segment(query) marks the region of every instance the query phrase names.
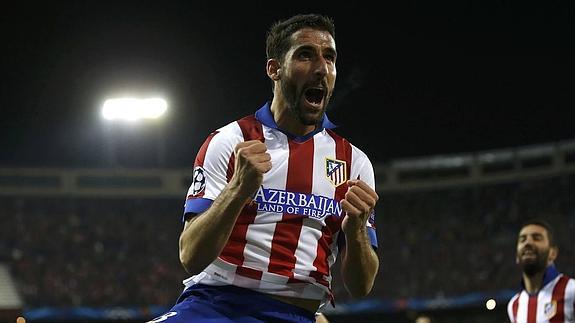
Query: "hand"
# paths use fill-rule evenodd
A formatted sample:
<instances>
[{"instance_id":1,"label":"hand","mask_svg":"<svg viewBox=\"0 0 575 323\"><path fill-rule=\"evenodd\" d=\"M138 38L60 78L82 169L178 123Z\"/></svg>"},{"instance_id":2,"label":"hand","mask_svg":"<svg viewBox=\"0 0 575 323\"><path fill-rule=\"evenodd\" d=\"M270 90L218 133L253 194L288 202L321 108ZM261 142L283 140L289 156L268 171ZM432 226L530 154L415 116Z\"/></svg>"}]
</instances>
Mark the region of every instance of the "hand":
<instances>
[{"instance_id":1,"label":"hand","mask_svg":"<svg viewBox=\"0 0 575 323\"><path fill-rule=\"evenodd\" d=\"M379 198L377 194L371 187L361 180L349 180L347 184L349 188L341 202L342 209L346 214L342 224L342 229L346 235L357 233L364 231L366 226L367 221L371 213L372 213Z\"/></svg>"},{"instance_id":2,"label":"hand","mask_svg":"<svg viewBox=\"0 0 575 323\"><path fill-rule=\"evenodd\" d=\"M316 313L315 318L315 323L329 323L329 321L325 315L321 313Z\"/></svg>"},{"instance_id":3,"label":"hand","mask_svg":"<svg viewBox=\"0 0 575 323\"><path fill-rule=\"evenodd\" d=\"M234 184L240 186L240 192L246 195L246 198L253 196L262 183L263 179L263 174L269 171L272 166L271 161L271 157L267 152L267 148L265 144L258 140L253 140L238 143L234 149L235 157L235 168L232 180Z\"/></svg>"}]
</instances>

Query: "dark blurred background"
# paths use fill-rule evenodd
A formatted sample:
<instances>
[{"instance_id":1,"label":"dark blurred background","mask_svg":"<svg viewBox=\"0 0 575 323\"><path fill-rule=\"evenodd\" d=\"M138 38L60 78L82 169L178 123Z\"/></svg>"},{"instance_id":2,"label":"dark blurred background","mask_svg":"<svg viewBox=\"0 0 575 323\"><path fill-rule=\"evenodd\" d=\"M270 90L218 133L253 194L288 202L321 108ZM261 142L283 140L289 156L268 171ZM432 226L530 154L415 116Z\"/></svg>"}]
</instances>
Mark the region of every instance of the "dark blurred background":
<instances>
[{"instance_id":1,"label":"dark blurred background","mask_svg":"<svg viewBox=\"0 0 575 323\"><path fill-rule=\"evenodd\" d=\"M340 132L366 151L377 162L393 158L441 153L464 152L568 139L573 136L572 118L574 74L572 9L558 2L546 4L512 4L505 1L493 2L463 1L438 4L421 1L407 1L369 5L360 1L337 5L270 4L265 2L214 5L185 1L122 1L63 1L14 4L10 10L3 11L0 26L2 38L0 105L3 115L0 126L1 164L15 166L106 166L106 128L101 124L100 109L105 98L123 94L164 96L169 102L169 111L162 123L166 167L190 167L198 147L209 132L239 117L252 113L271 96L270 84L265 73L265 33L270 23L295 13L318 12L330 15L335 19L338 54L338 81L329 116L340 126ZM122 150L131 150L120 162L129 167L154 166L155 157L145 143L154 142L154 129L119 129L121 136L115 138Z\"/></svg>"}]
</instances>

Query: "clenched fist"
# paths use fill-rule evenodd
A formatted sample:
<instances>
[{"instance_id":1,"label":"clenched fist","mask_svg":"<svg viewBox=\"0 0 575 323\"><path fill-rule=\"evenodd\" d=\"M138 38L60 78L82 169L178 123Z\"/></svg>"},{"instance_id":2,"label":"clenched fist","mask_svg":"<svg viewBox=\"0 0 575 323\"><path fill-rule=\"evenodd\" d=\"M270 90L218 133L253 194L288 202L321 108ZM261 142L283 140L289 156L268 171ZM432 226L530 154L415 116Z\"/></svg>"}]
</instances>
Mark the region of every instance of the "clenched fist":
<instances>
[{"instance_id":1,"label":"clenched fist","mask_svg":"<svg viewBox=\"0 0 575 323\"><path fill-rule=\"evenodd\" d=\"M365 229L366 224L371 213L372 213L379 198L377 194L371 187L361 180L349 180L347 184L349 188L344 199L340 201L343 210L346 214L342 224L342 229L346 234L351 233L355 233Z\"/></svg>"},{"instance_id":2,"label":"clenched fist","mask_svg":"<svg viewBox=\"0 0 575 323\"><path fill-rule=\"evenodd\" d=\"M258 140L251 140L249 141L241 142L234 148L235 158L235 168L231 183L240 187L240 191L247 198L253 196L262 183L263 179L263 174L269 171L272 167L271 160L271 156L267 152L267 148L265 144Z\"/></svg>"}]
</instances>

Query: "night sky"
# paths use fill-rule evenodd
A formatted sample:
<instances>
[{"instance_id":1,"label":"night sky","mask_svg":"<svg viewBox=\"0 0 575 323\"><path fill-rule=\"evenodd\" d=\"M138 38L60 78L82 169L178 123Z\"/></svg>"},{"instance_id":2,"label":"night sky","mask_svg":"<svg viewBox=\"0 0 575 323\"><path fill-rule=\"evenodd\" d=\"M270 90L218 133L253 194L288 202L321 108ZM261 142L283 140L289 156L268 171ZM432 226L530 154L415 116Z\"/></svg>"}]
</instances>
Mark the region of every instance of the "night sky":
<instances>
[{"instance_id":1,"label":"night sky","mask_svg":"<svg viewBox=\"0 0 575 323\"><path fill-rule=\"evenodd\" d=\"M0 147L0 167L107 167L111 165L129 167L191 167L198 148L209 133L231 121L252 113L271 97L271 84L265 73L265 33L272 22L295 13L325 13L335 18L338 55L336 91L327 115L340 127L336 130L369 155L374 163L402 157L477 151L571 139L575 139L574 95L575 75L573 9L559 4L510 4L506 2L462 1L439 5L431 1L399 1L394 5L373 1L339 5L334 2L311 5L253 2L249 5L226 5L222 2L172 1L51 1L16 3L2 11L0 23L2 46L0 65ZM103 124L99 110L105 98L120 94L165 96L169 104L169 112L162 124L133 125L124 127Z\"/></svg>"}]
</instances>

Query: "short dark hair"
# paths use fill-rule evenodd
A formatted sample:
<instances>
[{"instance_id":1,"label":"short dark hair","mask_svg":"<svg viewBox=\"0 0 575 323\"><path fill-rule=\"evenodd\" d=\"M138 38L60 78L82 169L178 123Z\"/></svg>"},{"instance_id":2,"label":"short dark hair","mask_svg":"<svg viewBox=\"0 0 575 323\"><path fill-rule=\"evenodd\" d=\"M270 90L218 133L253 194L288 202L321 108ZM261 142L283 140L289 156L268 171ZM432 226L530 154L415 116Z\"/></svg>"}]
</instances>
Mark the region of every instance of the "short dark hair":
<instances>
[{"instance_id":1,"label":"short dark hair","mask_svg":"<svg viewBox=\"0 0 575 323\"><path fill-rule=\"evenodd\" d=\"M554 231L550 223L542 219L534 218L526 221L521 225L520 230L529 225L537 225L544 228L546 230L550 246L554 247L558 246L557 245L554 238Z\"/></svg>"},{"instance_id":2,"label":"short dark hair","mask_svg":"<svg viewBox=\"0 0 575 323\"><path fill-rule=\"evenodd\" d=\"M277 59L282 63L285 55L291 46L290 41L291 35L301 29L306 28L311 28L329 32L331 36L335 39L335 25L333 19L327 16L318 14L298 14L287 19L278 21L272 25L267 33L266 44L266 51L267 59Z\"/></svg>"}]
</instances>

